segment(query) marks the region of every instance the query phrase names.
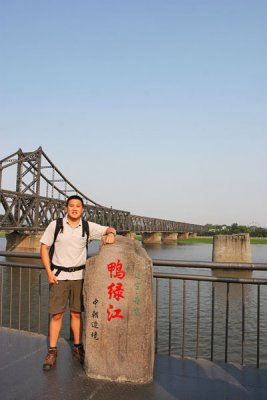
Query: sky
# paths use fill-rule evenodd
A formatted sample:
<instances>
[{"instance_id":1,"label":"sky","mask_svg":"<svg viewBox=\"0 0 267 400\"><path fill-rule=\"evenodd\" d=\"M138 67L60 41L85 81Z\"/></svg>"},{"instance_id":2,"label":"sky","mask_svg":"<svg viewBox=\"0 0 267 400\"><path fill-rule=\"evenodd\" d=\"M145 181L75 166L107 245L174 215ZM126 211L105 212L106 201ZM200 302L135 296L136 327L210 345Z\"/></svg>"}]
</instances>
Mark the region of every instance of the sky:
<instances>
[{"instance_id":1,"label":"sky","mask_svg":"<svg viewBox=\"0 0 267 400\"><path fill-rule=\"evenodd\" d=\"M266 206L267 202L267 78L267 2L262 0L58 0L0 0L0 160L20 149L33 152L40 146L57 167L78 189L96 202L105 206L129 211L133 214L198 224L233 224L267 226Z\"/></svg>"}]
</instances>

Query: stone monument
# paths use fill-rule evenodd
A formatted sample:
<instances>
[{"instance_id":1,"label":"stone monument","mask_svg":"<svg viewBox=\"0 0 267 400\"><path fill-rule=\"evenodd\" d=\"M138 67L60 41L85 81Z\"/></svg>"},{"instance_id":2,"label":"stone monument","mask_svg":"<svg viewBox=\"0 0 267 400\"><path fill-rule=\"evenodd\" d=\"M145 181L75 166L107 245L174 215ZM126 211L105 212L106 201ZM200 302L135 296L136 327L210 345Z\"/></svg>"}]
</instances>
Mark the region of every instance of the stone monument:
<instances>
[{"instance_id":1,"label":"stone monument","mask_svg":"<svg viewBox=\"0 0 267 400\"><path fill-rule=\"evenodd\" d=\"M84 300L85 312L83 341L85 350L85 361L84 366L86 374L90 377L96 379L103 379L121 382L142 383L150 383L153 378L154 354L154 304L152 262L140 242L118 235L114 244L101 246L99 253L87 261L86 265L84 285Z\"/></svg>"}]
</instances>

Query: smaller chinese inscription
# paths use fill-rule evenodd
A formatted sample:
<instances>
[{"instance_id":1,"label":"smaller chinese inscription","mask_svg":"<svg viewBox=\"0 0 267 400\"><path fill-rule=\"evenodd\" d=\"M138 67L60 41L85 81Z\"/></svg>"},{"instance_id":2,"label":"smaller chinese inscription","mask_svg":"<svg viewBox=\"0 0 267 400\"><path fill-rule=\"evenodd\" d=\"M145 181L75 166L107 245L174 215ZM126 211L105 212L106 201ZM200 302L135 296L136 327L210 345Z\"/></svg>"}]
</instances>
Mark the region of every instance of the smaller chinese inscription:
<instances>
[{"instance_id":1,"label":"smaller chinese inscription","mask_svg":"<svg viewBox=\"0 0 267 400\"><path fill-rule=\"evenodd\" d=\"M139 316L139 306L141 302L140 294L141 290L141 274L140 272L136 272L135 275L135 285L134 283L135 289L135 295L133 299L134 307L134 314L135 316Z\"/></svg>"},{"instance_id":2,"label":"smaller chinese inscription","mask_svg":"<svg viewBox=\"0 0 267 400\"><path fill-rule=\"evenodd\" d=\"M99 316L99 312L97 308L99 301L96 297L92 302L92 303L94 306L94 308L91 314L91 329L92 327L91 334L91 338L95 340L99 340L98 330L99 328L99 320L98 322Z\"/></svg>"}]
</instances>

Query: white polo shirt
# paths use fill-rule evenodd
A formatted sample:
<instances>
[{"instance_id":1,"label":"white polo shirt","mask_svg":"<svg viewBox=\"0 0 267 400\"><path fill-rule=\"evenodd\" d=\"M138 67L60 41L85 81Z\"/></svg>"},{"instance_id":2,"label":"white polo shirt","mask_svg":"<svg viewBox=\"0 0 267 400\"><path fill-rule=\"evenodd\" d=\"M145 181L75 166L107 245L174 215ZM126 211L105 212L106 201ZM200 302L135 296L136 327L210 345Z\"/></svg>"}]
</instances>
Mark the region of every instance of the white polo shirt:
<instances>
[{"instance_id":1,"label":"white polo shirt","mask_svg":"<svg viewBox=\"0 0 267 400\"><path fill-rule=\"evenodd\" d=\"M55 242L54 254L52 260L52 264L64 267L76 267L85 264L87 256L86 246L87 238L86 232L82 238L82 224L81 219L79 224L74 228L69 224L66 215L63 219L63 232L59 232ZM105 233L108 227L97 224L96 223L88 222L89 226L89 240L100 240ZM40 242L50 247L53 243L56 224L56 219L49 224L41 238ZM70 272L61 271L57 277L58 280L76 280L83 279L83 274L84 270L78 270L80 271Z\"/></svg>"}]
</instances>

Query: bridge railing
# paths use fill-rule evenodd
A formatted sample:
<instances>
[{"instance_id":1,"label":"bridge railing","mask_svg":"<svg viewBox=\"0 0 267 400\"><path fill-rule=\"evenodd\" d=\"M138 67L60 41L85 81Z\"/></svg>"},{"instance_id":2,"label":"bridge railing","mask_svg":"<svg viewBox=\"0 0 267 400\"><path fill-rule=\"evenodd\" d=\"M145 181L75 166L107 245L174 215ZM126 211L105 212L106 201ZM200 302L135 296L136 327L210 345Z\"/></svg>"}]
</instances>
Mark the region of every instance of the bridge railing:
<instances>
[{"instance_id":1,"label":"bridge railing","mask_svg":"<svg viewBox=\"0 0 267 400\"><path fill-rule=\"evenodd\" d=\"M155 309L155 352L185 357L204 358L215 361L233 362L260 367L267 367L267 297L267 278L251 278L252 271L267 271L267 264L218 263L173 261L167 260L153 260L154 267ZM40 263L38 254L17 253L18 257L25 257L25 262L16 262L13 252L7 259L0 260L0 326L32 332L47 334L48 330L48 287L46 274ZM65 317L62 333L64 337L69 338L69 317L68 312ZM231 273L238 270L238 276L227 277L224 268L231 268ZM0 256L7 256L7 252L0 252ZM198 267L199 274L195 274Z\"/></svg>"}]
</instances>

